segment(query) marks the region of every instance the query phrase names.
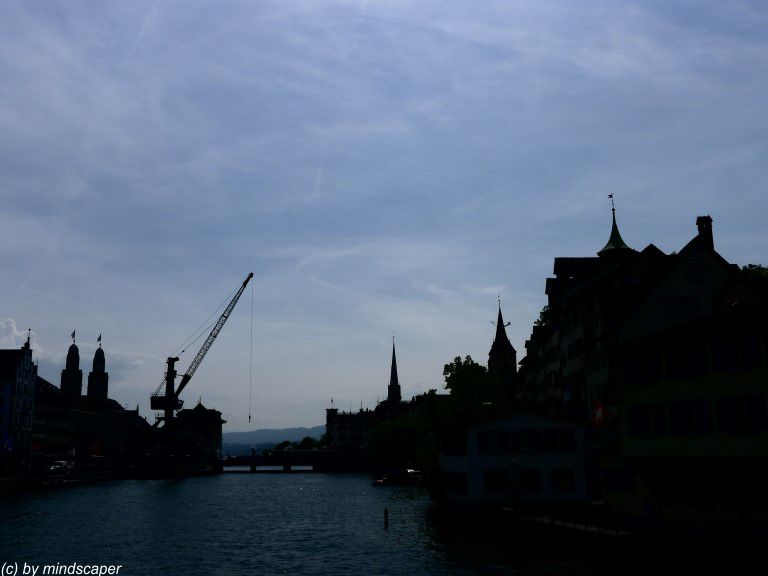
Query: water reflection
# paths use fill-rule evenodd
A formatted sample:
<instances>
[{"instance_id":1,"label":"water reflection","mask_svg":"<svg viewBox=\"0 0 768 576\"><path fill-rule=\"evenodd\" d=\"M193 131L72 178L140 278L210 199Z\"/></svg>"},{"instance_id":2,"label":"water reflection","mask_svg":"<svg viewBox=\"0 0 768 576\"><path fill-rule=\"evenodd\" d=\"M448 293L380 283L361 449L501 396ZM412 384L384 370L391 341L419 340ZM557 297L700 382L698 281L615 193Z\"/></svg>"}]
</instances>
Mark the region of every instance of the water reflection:
<instances>
[{"instance_id":1,"label":"water reflection","mask_svg":"<svg viewBox=\"0 0 768 576\"><path fill-rule=\"evenodd\" d=\"M317 474L265 475L236 474L174 481L123 481L0 498L0 560L44 564L76 562L123 564L121 574L146 575L164 573L198 575L223 574L337 574L438 575L461 574L614 574L658 572L661 565L676 561L667 552L684 549L675 542L650 543L544 530L504 520L475 522L446 517L434 509L425 490L415 487L373 487L368 477ZM695 556L677 553L677 564L690 567L705 553L700 549ZM708 549L719 558L725 544ZM389 512L389 527L384 528L384 508Z\"/></svg>"}]
</instances>

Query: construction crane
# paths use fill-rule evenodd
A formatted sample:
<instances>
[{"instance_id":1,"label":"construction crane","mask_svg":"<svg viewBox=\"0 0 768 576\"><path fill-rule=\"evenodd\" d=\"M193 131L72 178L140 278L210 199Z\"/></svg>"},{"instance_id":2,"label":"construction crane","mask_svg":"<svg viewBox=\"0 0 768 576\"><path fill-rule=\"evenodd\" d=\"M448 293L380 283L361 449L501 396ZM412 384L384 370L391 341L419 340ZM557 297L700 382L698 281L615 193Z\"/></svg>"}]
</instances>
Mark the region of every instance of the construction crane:
<instances>
[{"instance_id":1,"label":"construction crane","mask_svg":"<svg viewBox=\"0 0 768 576\"><path fill-rule=\"evenodd\" d=\"M163 381L151 396L150 404L152 410L162 410L164 414L155 421L155 428L162 420L165 428L170 430L170 426L173 420L174 412L182 408L183 402L179 396L191 379L226 322L254 273L250 272L215 324L204 343L188 367L179 384L178 388L175 388L175 380L177 373L174 367L179 357L168 357L165 377Z\"/></svg>"}]
</instances>

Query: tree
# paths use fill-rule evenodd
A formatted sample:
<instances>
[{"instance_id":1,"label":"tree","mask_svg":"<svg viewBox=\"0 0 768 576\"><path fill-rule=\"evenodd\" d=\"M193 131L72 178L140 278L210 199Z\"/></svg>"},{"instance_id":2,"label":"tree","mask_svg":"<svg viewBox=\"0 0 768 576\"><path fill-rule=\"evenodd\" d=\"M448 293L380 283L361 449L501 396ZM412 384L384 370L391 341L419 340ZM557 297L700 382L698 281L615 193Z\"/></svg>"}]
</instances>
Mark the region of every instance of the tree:
<instances>
[{"instance_id":1,"label":"tree","mask_svg":"<svg viewBox=\"0 0 768 576\"><path fill-rule=\"evenodd\" d=\"M761 265L751 264L742 267L742 272L749 277L754 278L758 280L768 282L768 267Z\"/></svg>"},{"instance_id":2,"label":"tree","mask_svg":"<svg viewBox=\"0 0 768 576\"><path fill-rule=\"evenodd\" d=\"M488 371L486 367L479 364L474 361L468 354L463 361L458 355L451 363L444 365L443 373L445 380L445 388L449 390L452 394L463 394L468 390L482 387L488 376Z\"/></svg>"},{"instance_id":3,"label":"tree","mask_svg":"<svg viewBox=\"0 0 768 576\"><path fill-rule=\"evenodd\" d=\"M317 447L318 443L316 439L308 436L306 436L296 445L296 449L303 450L311 450Z\"/></svg>"},{"instance_id":4,"label":"tree","mask_svg":"<svg viewBox=\"0 0 768 576\"><path fill-rule=\"evenodd\" d=\"M551 324L552 320L552 313L549 305L545 305L540 312L539 317L534 323L534 326L547 326Z\"/></svg>"},{"instance_id":5,"label":"tree","mask_svg":"<svg viewBox=\"0 0 768 576\"><path fill-rule=\"evenodd\" d=\"M444 366L445 387L449 390L452 402L453 419L457 421L474 421L500 415L504 406L504 388L501 380L491 375L486 367L475 362L469 355L462 360L458 355L452 362Z\"/></svg>"}]
</instances>

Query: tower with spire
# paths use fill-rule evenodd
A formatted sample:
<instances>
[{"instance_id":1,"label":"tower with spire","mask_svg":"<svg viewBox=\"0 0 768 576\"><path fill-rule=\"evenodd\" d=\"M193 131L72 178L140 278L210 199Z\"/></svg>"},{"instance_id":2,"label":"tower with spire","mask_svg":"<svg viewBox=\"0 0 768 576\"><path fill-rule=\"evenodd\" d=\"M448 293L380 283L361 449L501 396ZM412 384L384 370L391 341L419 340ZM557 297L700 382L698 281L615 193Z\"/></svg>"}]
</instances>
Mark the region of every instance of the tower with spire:
<instances>
[{"instance_id":1,"label":"tower with spire","mask_svg":"<svg viewBox=\"0 0 768 576\"><path fill-rule=\"evenodd\" d=\"M104 352L101 346L101 334L98 340L99 346L95 353L93 361L93 368L88 377L88 383L87 396L93 399L106 400L108 396L108 374L105 370L105 357Z\"/></svg>"},{"instance_id":2,"label":"tower with spire","mask_svg":"<svg viewBox=\"0 0 768 576\"><path fill-rule=\"evenodd\" d=\"M605 246L596 254L601 257L610 257L634 251L623 241L616 222L616 214L613 194L609 194L608 197L611 201L612 209L612 227L609 239Z\"/></svg>"},{"instance_id":3,"label":"tower with spire","mask_svg":"<svg viewBox=\"0 0 768 576\"><path fill-rule=\"evenodd\" d=\"M83 373L79 366L80 359L79 354L79 350L76 344L75 335L75 331L72 332L72 343L68 350L65 369L61 372L61 390L64 395L71 399L78 399L82 394L82 385Z\"/></svg>"},{"instance_id":4,"label":"tower with spire","mask_svg":"<svg viewBox=\"0 0 768 576\"><path fill-rule=\"evenodd\" d=\"M504 322L499 298L498 318L497 317L495 338L489 352L488 363L488 369L490 374L500 377L505 384L507 388L511 387L517 372L517 368L516 351L509 340L506 333L506 325Z\"/></svg>"},{"instance_id":5,"label":"tower with spire","mask_svg":"<svg viewBox=\"0 0 768 576\"><path fill-rule=\"evenodd\" d=\"M393 404L399 403L401 400L401 390L398 379L396 359L394 336L393 337L392 355L391 366L391 373L387 393L387 402Z\"/></svg>"}]
</instances>

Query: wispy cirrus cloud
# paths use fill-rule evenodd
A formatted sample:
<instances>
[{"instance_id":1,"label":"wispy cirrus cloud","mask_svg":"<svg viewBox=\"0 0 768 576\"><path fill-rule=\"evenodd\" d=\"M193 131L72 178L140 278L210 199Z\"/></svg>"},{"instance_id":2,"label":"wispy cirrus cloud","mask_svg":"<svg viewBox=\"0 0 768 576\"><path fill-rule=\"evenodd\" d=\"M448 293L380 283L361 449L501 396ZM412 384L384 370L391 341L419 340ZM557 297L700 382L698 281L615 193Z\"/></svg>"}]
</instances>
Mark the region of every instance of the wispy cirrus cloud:
<instances>
[{"instance_id":1,"label":"wispy cirrus cloud","mask_svg":"<svg viewBox=\"0 0 768 576\"><path fill-rule=\"evenodd\" d=\"M104 331L108 366L114 361L114 393L143 407L162 373L164 358L253 269L255 346L259 406L269 407L273 425L315 424L330 395L371 402L386 383L391 331L397 332L402 382L410 389L440 387L442 364L459 353L485 359L499 293L513 342L519 351L541 306L553 256L595 254L610 231L606 194L615 193L622 236L636 248L652 242L669 251L679 249L695 232L695 215L713 215L717 247L730 260L741 263L765 261L764 227L767 106L759 96L768 89L768 10L761 5L706 2L482 2L336 2L143 2L76 5L69 3L5 3L0 12L0 257L10 275L0 289L5 315L31 328L42 350L40 370L55 381L72 328L94 335ZM243 427L242 400L249 359L250 303L247 293L195 378L191 394L209 392L234 428ZM94 344L83 345L84 360Z\"/></svg>"}]
</instances>

